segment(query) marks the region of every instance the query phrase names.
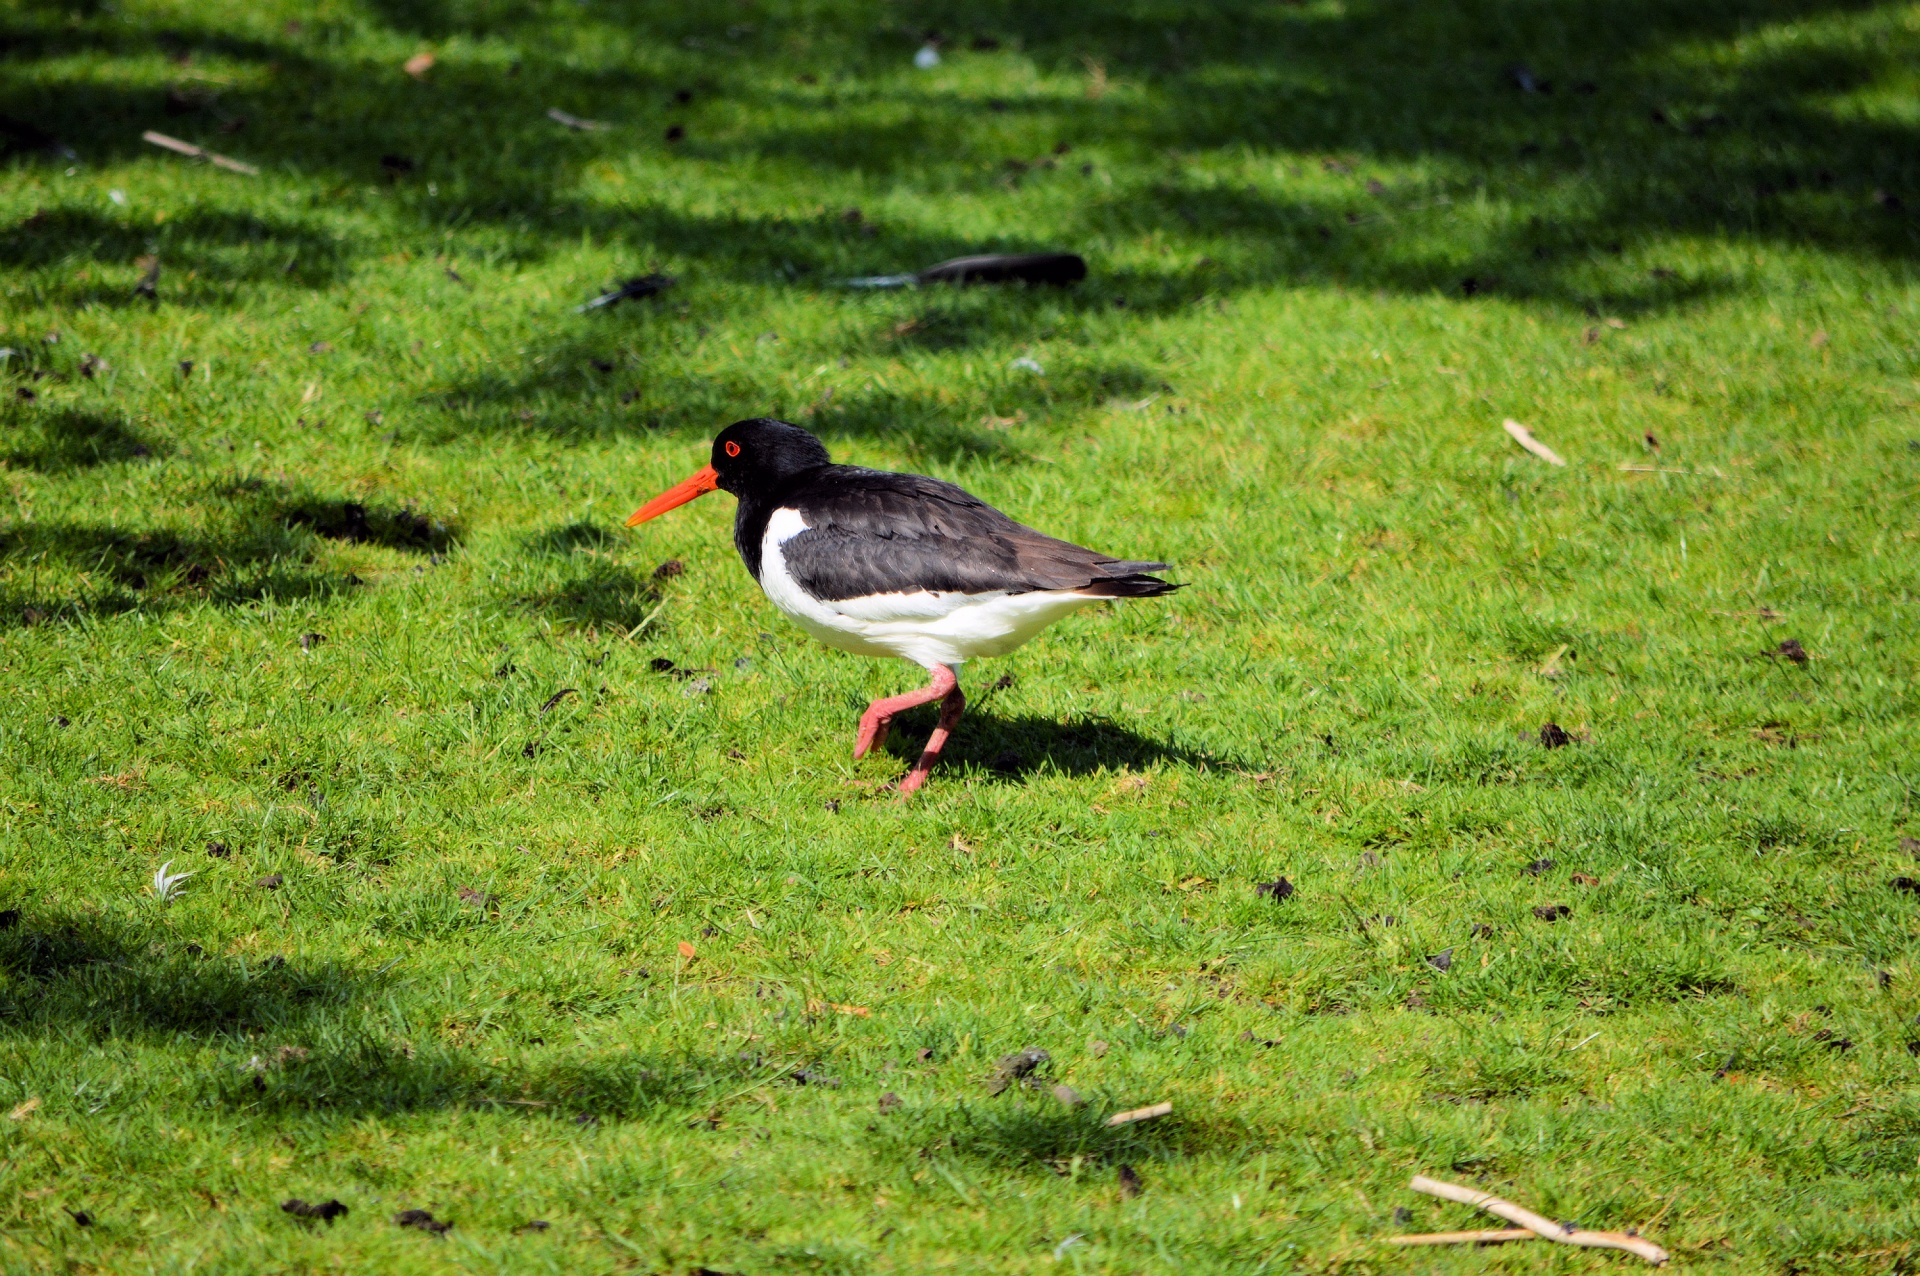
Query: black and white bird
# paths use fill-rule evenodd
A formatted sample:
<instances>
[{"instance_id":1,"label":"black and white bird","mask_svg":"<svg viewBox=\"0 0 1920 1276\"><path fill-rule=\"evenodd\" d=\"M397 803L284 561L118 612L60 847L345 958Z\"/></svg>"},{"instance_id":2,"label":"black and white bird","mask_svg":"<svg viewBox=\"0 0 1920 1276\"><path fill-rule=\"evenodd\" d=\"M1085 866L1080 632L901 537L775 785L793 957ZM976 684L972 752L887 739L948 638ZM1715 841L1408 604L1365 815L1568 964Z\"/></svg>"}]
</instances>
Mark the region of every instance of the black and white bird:
<instances>
[{"instance_id":1,"label":"black and white bird","mask_svg":"<svg viewBox=\"0 0 1920 1276\"><path fill-rule=\"evenodd\" d=\"M857 655L906 658L929 670L930 683L920 690L872 701L860 720L854 751L856 760L883 742L895 714L938 699L941 716L920 758L899 786L904 795L921 787L965 707L957 671L967 660L1009 653L1070 612L1105 599L1165 596L1180 587L1148 573L1167 569L1166 563L1117 559L1044 534L1016 522L953 484L927 477L833 464L825 445L803 428L768 417L734 422L715 438L708 466L646 503L626 521L633 527L718 488L738 497L734 541L745 565L772 603L817 640Z\"/></svg>"}]
</instances>

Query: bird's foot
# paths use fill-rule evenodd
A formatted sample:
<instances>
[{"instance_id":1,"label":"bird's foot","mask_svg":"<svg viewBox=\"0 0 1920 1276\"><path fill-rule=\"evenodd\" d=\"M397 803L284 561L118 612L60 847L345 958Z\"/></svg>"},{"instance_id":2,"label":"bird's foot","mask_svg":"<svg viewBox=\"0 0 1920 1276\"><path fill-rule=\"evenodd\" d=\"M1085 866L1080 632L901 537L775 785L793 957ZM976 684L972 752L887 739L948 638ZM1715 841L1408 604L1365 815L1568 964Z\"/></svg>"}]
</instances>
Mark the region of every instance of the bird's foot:
<instances>
[{"instance_id":1,"label":"bird's foot","mask_svg":"<svg viewBox=\"0 0 1920 1276\"><path fill-rule=\"evenodd\" d=\"M883 745L889 733L892 719L890 715L880 714L870 707L860 720L853 756L856 761L862 759L871 751Z\"/></svg>"},{"instance_id":2,"label":"bird's foot","mask_svg":"<svg viewBox=\"0 0 1920 1276\"><path fill-rule=\"evenodd\" d=\"M893 717L898 713L933 700L942 701L941 716L922 756L902 785L901 793L910 793L920 787L964 706L964 696L958 687L956 675L947 666L934 666L928 687L893 697L873 700L861 717L853 757L858 760L885 742Z\"/></svg>"},{"instance_id":3,"label":"bird's foot","mask_svg":"<svg viewBox=\"0 0 1920 1276\"><path fill-rule=\"evenodd\" d=\"M956 684L948 689L943 697L942 712L922 753L914 766L902 780L898 789L899 797L904 799L922 787L928 779L932 766L937 762L944 747L964 709L966 699Z\"/></svg>"}]
</instances>

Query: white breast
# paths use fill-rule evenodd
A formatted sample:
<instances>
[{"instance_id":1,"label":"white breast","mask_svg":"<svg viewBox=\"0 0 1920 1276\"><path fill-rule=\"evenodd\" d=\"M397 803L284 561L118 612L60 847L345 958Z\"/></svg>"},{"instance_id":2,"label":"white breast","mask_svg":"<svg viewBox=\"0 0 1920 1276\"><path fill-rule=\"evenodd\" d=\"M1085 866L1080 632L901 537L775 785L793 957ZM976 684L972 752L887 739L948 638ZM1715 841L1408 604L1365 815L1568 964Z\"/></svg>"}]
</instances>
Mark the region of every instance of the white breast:
<instances>
[{"instance_id":1,"label":"white breast","mask_svg":"<svg viewBox=\"0 0 1920 1276\"><path fill-rule=\"evenodd\" d=\"M780 547L809 526L797 509L779 509L772 514L762 541L760 584L770 601L814 637L831 646L860 655L901 657L929 668L939 665L957 666L970 659L1005 654L1025 643L1054 621L1100 598L1069 591L970 594L948 591L920 591L880 594L830 601L817 599L802 588L789 572Z\"/></svg>"}]
</instances>

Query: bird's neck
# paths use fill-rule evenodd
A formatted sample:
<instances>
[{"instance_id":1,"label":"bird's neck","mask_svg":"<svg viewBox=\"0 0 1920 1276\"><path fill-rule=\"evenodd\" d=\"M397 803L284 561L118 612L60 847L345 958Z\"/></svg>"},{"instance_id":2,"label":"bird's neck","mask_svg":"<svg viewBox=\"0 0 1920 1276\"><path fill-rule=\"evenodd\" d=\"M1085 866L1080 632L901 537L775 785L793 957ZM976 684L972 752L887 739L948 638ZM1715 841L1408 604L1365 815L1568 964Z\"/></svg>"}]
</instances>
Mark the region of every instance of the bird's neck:
<instances>
[{"instance_id":1,"label":"bird's neck","mask_svg":"<svg viewBox=\"0 0 1920 1276\"><path fill-rule=\"evenodd\" d=\"M769 521L776 510L794 505L797 493L834 466L823 466L789 476L769 486L738 494L734 537L737 550L751 576L758 582L760 578L762 544Z\"/></svg>"}]
</instances>

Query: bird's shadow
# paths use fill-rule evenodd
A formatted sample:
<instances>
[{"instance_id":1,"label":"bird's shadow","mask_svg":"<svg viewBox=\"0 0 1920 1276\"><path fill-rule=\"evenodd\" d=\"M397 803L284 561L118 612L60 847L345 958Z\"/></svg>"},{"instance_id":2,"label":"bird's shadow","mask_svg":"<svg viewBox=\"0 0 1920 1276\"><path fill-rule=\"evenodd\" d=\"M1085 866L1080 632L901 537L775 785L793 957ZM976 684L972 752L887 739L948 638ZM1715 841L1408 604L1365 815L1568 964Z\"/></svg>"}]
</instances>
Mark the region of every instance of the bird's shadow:
<instances>
[{"instance_id":1,"label":"bird's shadow","mask_svg":"<svg viewBox=\"0 0 1920 1276\"><path fill-rule=\"evenodd\" d=\"M1239 760L1156 739L1102 717L1084 716L1064 720L1034 715L1000 715L986 705L978 712L968 711L940 756L945 770L969 772L980 778L1019 781L1043 772L1077 776L1172 765L1198 769L1243 767ZM935 712L931 706L909 711L894 721L884 749L909 765L918 758L934 723Z\"/></svg>"}]
</instances>

